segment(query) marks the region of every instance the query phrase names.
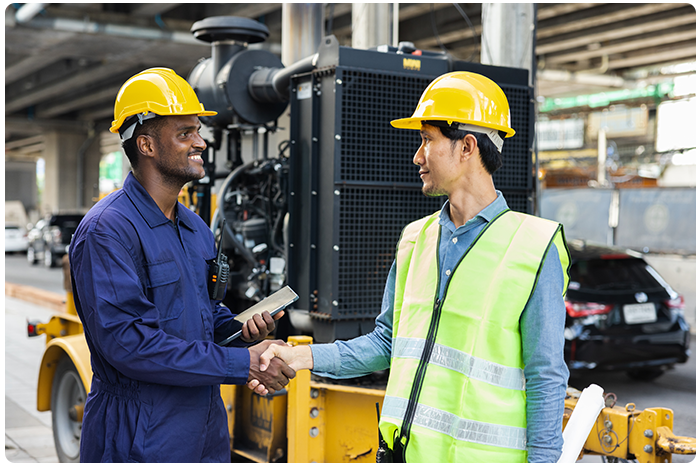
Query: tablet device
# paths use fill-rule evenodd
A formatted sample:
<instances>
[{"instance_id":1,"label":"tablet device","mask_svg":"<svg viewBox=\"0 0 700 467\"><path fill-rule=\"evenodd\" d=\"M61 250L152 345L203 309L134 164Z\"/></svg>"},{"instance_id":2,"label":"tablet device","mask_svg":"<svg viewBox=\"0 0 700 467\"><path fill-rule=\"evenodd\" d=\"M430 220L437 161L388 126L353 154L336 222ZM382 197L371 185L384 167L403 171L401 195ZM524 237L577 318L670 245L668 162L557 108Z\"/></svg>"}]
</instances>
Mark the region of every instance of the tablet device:
<instances>
[{"instance_id":1,"label":"tablet device","mask_svg":"<svg viewBox=\"0 0 700 467\"><path fill-rule=\"evenodd\" d=\"M297 300L300 297L288 286L286 286L234 317L235 320L244 323L257 314L261 314L265 311L269 312L271 316L275 316L279 312ZM242 335L242 330L240 330L217 344L221 346L224 346Z\"/></svg>"}]
</instances>

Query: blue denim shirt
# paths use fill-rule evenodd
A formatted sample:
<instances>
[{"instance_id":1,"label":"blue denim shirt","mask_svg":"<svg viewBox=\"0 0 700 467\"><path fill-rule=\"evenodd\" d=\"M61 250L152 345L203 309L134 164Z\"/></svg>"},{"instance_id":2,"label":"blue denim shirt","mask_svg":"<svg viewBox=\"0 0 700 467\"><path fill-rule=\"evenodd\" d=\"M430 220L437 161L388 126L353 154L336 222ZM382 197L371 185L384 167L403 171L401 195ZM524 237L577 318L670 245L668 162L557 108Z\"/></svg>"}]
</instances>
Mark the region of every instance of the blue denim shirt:
<instances>
[{"instance_id":1,"label":"blue denim shirt","mask_svg":"<svg viewBox=\"0 0 700 467\"><path fill-rule=\"evenodd\" d=\"M528 462L556 462L560 456L563 443L562 434L562 419L569 372L563 358L565 310L562 294L564 278L556 247L552 244L547 255L536 288L520 320L526 381ZM348 341L340 341L330 344L311 345L314 364L314 374L334 378L350 378L364 375L390 367L396 271L395 261L388 275L380 314L376 319L376 326L373 332ZM447 278L446 271L454 269L459 260L487 223L509 206L498 191L497 199L464 225L457 228L449 217L449 201L444 204L438 221L442 227L439 250L440 278ZM440 280L440 299L444 294L445 281Z\"/></svg>"}]
</instances>

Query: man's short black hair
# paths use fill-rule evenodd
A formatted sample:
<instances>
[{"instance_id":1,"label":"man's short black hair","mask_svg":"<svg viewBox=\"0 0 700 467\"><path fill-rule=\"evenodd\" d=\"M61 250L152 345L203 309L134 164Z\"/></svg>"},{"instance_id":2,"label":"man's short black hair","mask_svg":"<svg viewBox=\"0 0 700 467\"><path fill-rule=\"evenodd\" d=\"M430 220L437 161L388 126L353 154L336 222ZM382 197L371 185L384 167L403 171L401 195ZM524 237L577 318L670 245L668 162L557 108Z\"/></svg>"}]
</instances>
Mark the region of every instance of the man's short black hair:
<instances>
[{"instance_id":1,"label":"man's short black hair","mask_svg":"<svg viewBox=\"0 0 700 467\"><path fill-rule=\"evenodd\" d=\"M440 121L422 121L423 124L434 126L440 129L442 134L446 137L451 140L453 147L465 137L469 134L473 135L476 139L478 148L480 152L482 165L487 171L491 175L502 166L502 157L496 146L486 134L462 130L448 126L446 122Z\"/></svg>"},{"instance_id":2,"label":"man's short black hair","mask_svg":"<svg viewBox=\"0 0 700 467\"><path fill-rule=\"evenodd\" d=\"M139 151L136 145L137 136L147 134L145 135L157 136L165 122L165 118L161 117L157 117L145 121L141 124L137 124L135 129L131 138L122 142L122 148L131 165L132 169L136 169L138 167ZM127 128L136 121L133 117L126 120L122 127L123 128Z\"/></svg>"}]
</instances>

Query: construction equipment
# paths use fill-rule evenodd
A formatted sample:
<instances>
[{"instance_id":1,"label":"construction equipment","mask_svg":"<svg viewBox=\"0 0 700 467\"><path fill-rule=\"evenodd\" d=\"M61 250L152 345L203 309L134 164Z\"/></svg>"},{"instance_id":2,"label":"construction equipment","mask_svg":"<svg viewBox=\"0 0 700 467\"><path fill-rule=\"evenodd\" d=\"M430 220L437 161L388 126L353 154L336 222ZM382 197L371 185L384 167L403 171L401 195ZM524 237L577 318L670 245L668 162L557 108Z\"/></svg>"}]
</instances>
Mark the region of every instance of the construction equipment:
<instances>
[{"instance_id":1,"label":"construction equipment","mask_svg":"<svg viewBox=\"0 0 700 467\"><path fill-rule=\"evenodd\" d=\"M404 225L438 209L445 200L424 197L410 157L419 145L419 137L390 127L389 121L412 112L424 88L437 76L453 70L472 71L489 77L503 88L512 108L512 126L518 130L503 149L504 165L493 179L513 210L535 212L534 128L534 98L527 71L449 60L443 54L417 51L411 47L358 50L340 46L332 35L324 38L316 54L285 69L274 54L246 46L267 38L266 26L245 18L215 17L193 24L194 36L212 43L212 56L196 65L188 79L203 105L219 114L202 118L212 135L205 161L206 178L188 186L186 197L196 201L197 211L223 242L230 269L225 303L237 314L288 283L301 296L279 325L276 336L298 345L356 337L373 329L397 240ZM374 462L377 446L376 404L383 401L387 374L375 374L339 384L310 376L309 371L300 371L284 391L261 397L244 387L221 386L221 394L229 414L232 454L260 462ZM34 323L35 333L47 335L47 347L39 374L38 410L53 410L55 444L61 461L77 460L82 408L92 380L88 351L69 291L67 311L44 325ZM638 427L645 412L628 412L628 426L616 418L602 437L589 438L584 450L627 458L647 454L643 445L638 452ZM672 428L672 417L666 408L649 441L655 450L669 449L677 453L678 445L663 428ZM277 120L290 107L289 136L278 145L278 157L269 157L269 138L282 132ZM607 453L606 433L614 445L629 432L626 442ZM250 142L252 155L241 151ZM618 413L609 407L601 415ZM571 394L567 407L577 400Z\"/></svg>"}]
</instances>

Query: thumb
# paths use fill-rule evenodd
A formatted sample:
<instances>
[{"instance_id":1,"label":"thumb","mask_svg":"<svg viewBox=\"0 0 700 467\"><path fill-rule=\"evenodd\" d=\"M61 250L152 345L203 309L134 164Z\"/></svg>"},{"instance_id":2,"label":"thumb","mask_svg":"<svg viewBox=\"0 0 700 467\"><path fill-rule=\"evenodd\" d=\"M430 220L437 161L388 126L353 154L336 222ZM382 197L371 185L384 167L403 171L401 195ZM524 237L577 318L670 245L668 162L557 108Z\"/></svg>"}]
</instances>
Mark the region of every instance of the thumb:
<instances>
[{"instance_id":1,"label":"thumb","mask_svg":"<svg viewBox=\"0 0 700 467\"><path fill-rule=\"evenodd\" d=\"M260 371L265 371L268 367L271 361L274 357L279 356L279 351L276 344L272 344L260 355L260 366L259 364Z\"/></svg>"}]
</instances>

